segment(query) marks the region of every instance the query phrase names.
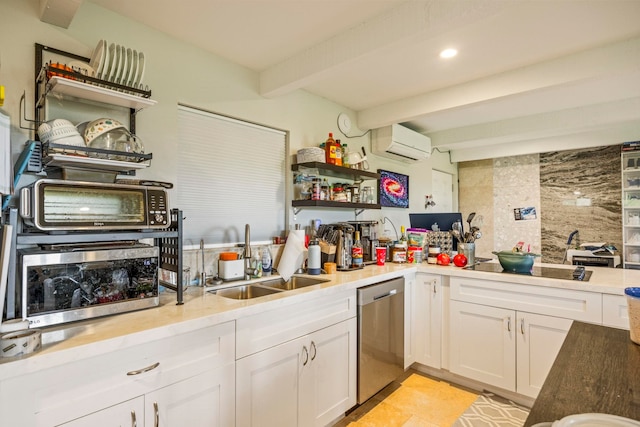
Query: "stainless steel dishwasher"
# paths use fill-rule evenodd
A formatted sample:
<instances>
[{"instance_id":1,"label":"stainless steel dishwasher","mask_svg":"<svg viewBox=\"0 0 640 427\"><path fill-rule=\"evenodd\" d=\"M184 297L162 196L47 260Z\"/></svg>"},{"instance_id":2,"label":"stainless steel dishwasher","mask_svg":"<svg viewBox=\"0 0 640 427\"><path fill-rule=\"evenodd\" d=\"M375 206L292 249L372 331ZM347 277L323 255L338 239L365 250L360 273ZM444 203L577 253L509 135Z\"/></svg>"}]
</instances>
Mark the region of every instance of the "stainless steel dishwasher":
<instances>
[{"instance_id":1,"label":"stainless steel dishwasher","mask_svg":"<svg viewBox=\"0 0 640 427\"><path fill-rule=\"evenodd\" d=\"M403 373L404 369L404 278L398 278L358 289L358 392L357 400L359 404L363 403Z\"/></svg>"}]
</instances>

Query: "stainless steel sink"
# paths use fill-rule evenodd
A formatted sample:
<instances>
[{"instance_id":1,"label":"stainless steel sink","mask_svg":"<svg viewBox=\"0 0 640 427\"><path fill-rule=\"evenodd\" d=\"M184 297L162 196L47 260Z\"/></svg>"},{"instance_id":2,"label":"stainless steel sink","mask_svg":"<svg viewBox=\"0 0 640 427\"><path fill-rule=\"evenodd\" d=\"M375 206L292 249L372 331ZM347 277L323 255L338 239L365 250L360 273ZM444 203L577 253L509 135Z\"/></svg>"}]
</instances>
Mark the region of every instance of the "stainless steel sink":
<instances>
[{"instance_id":1,"label":"stainless steel sink","mask_svg":"<svg viewBox=\"0 0 640 427\"><path fill-rule=\"evenodd\" d=\"M285 282L282 278L260 282L260 285L281 290L292 290L327 282L330 280L326 279L319 279L307 277L298 276L294 276L290 278L290 280Z\"/></svg>"},{"instance_id":2,"label":"stainless steel sink","mask_svg":"<svg viewBox=\"0 0 640 427\"><path fill-rule=\"evenodd\" d=\"M263 287L252 285L244 285L230 288L222 289L212 292L218 295L227 298L242 300L255 298L282 292L280 289L271 288Z\"/></svg>"}]
</instances>

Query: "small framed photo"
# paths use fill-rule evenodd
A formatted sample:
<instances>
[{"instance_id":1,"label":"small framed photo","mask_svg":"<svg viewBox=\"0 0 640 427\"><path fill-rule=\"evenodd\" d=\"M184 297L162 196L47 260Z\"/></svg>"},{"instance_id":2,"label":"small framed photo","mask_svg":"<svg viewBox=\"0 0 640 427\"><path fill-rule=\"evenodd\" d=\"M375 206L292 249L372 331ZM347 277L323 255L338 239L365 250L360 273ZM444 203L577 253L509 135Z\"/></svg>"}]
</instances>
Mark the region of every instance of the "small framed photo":
<instances>
[{"instance_id":1,"label":"small framed photo","mask_svg":"<svg viewBox=\"0 0 640 427\"><path fill-rule=\"evenodd\" d=\"M378 201L381 206L388 207L409 208L409 176L402 174L384 170L378 169L380 176L378 183Z\"/></svg>"}]
</instances>

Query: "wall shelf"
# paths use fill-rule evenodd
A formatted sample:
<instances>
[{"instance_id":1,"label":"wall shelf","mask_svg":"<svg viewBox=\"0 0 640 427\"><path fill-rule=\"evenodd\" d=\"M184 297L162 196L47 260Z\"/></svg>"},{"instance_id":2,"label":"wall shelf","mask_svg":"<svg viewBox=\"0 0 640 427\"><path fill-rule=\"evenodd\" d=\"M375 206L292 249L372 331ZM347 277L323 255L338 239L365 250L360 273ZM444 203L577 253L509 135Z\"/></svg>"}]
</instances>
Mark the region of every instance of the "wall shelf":
<instances>
[{"instance_id":1,"label":"wall shelf","mask_svg":"<svg viewBox=\"0 0 640 427\"><path fill-rule=\"evenodd\" d=\"M376 179L380 179L380 174L363 170L354 169L320 162L309 162L305 163L293 164L291 168L293 172L304 172L311 169L316 169L320 175L336 178L356 181Z\"/></svg>"}]
</instances>

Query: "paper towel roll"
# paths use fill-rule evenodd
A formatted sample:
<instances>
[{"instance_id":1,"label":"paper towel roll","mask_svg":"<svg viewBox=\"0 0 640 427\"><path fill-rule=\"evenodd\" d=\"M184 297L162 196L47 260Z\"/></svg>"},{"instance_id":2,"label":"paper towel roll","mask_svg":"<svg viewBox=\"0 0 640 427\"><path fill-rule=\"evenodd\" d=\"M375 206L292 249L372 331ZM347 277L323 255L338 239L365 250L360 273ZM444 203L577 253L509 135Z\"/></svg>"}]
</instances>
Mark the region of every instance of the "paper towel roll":
<instances>
[{"instance_id":1,"label":"paper towel roll","mask_svg":"<svg viewBox=\"0 0 640 427\"><path fill-rule=\"evenodd\" d=\"M304 260L304 253L306 249L304 245L305 239L305 234L304 230L292 230L289 234L281 257L277 268L282 278L286 281L288 281L296 270L301 267Z\"/></svg>"}]
</instances>

